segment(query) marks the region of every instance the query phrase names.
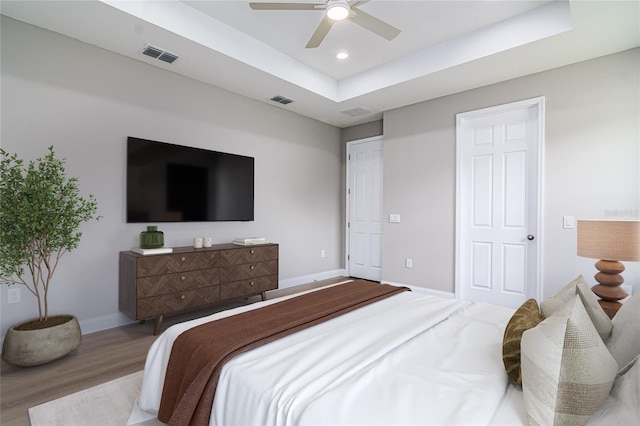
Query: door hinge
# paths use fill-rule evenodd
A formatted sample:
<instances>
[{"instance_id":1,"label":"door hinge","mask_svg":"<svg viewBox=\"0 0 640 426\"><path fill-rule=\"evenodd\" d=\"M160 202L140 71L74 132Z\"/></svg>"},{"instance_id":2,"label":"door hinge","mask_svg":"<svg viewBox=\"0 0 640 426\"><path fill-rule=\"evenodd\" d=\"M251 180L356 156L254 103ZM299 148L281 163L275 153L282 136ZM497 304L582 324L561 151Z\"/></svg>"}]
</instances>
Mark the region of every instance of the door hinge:
<instances>
[{"instance_id":1,"label":"door hinge","mask_svg":"<svg viewBox=\"0 0 640 426\"><path fill-rule=\"evenodd\" d=\"M350 256L348 253L347 258L347 260L350 260Z\"/></svg>"}]
</instances>

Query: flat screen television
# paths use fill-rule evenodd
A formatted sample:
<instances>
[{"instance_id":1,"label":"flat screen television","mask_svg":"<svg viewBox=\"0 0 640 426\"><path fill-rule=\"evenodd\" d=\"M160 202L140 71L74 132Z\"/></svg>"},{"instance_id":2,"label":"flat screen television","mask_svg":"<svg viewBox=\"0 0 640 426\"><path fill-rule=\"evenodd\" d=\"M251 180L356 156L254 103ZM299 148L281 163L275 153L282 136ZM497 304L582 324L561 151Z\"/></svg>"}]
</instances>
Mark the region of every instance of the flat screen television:
<instances>
[{"instance_id":1,"label":"flat screen television","mask_svg":"<svg viewBox=\"0 0 640 426\"><path fill-rule=\"evenodd\" d=\"M254 158L245 156L129 137L127 141L126 212L127 223L178 222L213 221L254 221Z\"/></svg>"}]
</instances>

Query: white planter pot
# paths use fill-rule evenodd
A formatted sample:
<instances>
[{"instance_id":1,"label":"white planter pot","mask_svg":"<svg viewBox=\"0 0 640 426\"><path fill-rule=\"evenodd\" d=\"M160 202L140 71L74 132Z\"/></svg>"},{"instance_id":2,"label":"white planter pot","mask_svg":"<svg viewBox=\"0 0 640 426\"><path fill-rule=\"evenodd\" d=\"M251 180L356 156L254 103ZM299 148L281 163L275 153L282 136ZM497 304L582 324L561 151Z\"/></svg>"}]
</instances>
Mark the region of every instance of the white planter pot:
<instances>
[{"instance_id":1,"label":"white planter pot","mask_svg":"<svg viewBox=\"0 0 640 426\"><path fill-rule=\"evenodd\" d=\"M9 364L25 367L46 364L62 357L79 347L81 340L81 331L77 318L72 315L63 315L70 318L67 322L47 328L32 330L17 330L18 326L34 320L26 321L12 326L8 330L3 344L2 359Z\"/></svg>"}]
</instances>

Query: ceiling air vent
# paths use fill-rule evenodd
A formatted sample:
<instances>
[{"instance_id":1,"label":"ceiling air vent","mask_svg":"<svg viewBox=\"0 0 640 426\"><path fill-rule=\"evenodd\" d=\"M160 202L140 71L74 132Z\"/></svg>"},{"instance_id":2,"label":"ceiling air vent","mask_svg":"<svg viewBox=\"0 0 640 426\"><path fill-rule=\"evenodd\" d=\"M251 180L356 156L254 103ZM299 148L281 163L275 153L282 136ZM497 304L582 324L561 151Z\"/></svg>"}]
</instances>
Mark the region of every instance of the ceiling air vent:
<instances>
[{"instance_id":1,"label":"ceiling air vent","mask_svg":"<svg viewBox=\"0 0 640 426\"><path fill-rule=\"evenodd\" d=\"M356 107L348 110L342 111L341 112L352 117L355 117L366 114L371 113L371 111L365 109L360 107Z\"/></svg>"},{"instance_id":2,"label":"ceiling air vent","mask_svg":"<svg viewBox=\"0 0 640 426\"><path fill-rule=\"evenodd\" d=\"M142 51L142 54L146 55L151 57L171 64L176 61L180 57L164 50L160 48L149 45L145 45Z\"/></svg>"},{"instance_id":3,"label":"ceiling air vent","mask_svg":"<svg viewBox=\"0 0 640 426\"><path fill-rule=\"evenodd\" d=\"M295 101L292 100L283 96L277 95L273 97L269 100L285 105L286 105Z\"/></svg>"},{"instance_id":4,"label":"ceiling air vent","mask_svg":"<svg viewBox=\"0 0 640 426\"><path fill-rule=\"evenodd\" d=\"M164 52L157 58L160 60L171 64L172 63L178 59L178 56L175 55L168 52Z\"/></svg>"}]
</instances>

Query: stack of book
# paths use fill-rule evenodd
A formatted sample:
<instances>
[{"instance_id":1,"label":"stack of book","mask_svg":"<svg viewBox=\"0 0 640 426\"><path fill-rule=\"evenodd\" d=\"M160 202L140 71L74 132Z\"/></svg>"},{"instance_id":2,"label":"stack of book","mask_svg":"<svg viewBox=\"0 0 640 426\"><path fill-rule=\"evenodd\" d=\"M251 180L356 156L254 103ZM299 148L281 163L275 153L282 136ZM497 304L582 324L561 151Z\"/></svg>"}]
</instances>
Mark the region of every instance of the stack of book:
<instances>
[{"instance_id":1,"label":"stack of book","mask_svg":"<svg viewBox=\"0 0 640 426\"><path fill-rule=\"evenodd\" d=\"M253 237L249 238L238 238L233 241L233 244L240 245L249 245L266 244L267 242L265 238L259 237Z\"/></svg>"},{"instance_id":2,"label":"stack of book","mask_svg":"<svg viewBox=\"0 0 640 426\"><path fill-rule=\"evenodd\" d=\"M139 254L145 255L160 254L171 253L173 252L173 248L169 247L153 248L147 249L138 247L134 247L130 250L132 251Z\"/></svg>"}]
</instances>

